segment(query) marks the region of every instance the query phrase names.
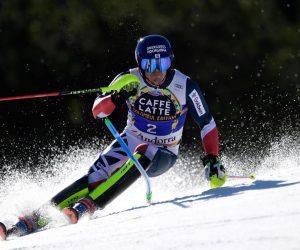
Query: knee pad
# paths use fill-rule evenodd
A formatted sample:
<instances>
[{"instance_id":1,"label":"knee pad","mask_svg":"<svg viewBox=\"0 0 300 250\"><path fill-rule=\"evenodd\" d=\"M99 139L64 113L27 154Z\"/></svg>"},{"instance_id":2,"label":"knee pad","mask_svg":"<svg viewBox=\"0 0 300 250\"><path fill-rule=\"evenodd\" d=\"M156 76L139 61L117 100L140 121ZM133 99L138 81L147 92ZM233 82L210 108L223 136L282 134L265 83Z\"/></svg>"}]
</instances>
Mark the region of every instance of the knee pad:
<instances>
[{"instance_id":1,"label":"knee pad","mask_svg":"<svg viewBox=\"0 0 300 250\"><path fill-rule=\"evenodd\" d=\"M147 173L149 176L150 177L155 177L160 175L164 173L170 169L175 163L177 159L177 157L175 154L168 150L163 148L159 148L153 159L150 164L148 168Z\"/></svg>"}]
</instances>

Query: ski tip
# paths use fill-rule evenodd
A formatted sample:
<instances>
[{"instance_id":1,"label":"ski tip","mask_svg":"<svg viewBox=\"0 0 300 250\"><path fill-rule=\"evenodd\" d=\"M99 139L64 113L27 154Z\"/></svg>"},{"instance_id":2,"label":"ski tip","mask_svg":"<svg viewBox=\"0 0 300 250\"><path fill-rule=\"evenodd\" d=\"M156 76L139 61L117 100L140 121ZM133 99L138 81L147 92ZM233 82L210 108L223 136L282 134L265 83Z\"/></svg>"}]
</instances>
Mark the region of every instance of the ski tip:
<instances>
[{"instance_id":1,"label":"ski tip","mask_svg":"<svg viewBox=\"0 0 300 250\"><path fill-rule=\"evenodd\" d=\"M4 224L0 222L0 240L4 241L5 239L6 241L7 234L7 230Z\"/></svg>"}]
</instances>

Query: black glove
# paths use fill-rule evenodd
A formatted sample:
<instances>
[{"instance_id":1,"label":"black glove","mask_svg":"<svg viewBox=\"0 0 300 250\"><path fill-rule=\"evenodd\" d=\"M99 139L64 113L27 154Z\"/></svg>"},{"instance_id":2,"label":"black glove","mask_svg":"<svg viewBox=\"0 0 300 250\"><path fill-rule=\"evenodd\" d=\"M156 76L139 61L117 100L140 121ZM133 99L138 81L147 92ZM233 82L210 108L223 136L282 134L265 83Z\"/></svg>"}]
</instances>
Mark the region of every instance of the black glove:
<instances>
[{"instance_id":1,"label":"black glove","mask_svg":"<svg viewBox=\"0 0 300 250\"><path fill-rule=\"evenodd\" d=\"M120 92L115 91L111 93L111 99L114 104L121 104L125 103L126 100L130 97L136 95L137 91L137 89L134 89L129 91L125 90L121 90Z\"/></svg>"},{"instance_id":2,"label":"black glove","mask_svg":"<svg viewBox=\"0 0 300 250\"><path fill-rule=\"evenodd\" d=\"M220 162L217 156L211 155L206 155L206 156L202 158L203 163L205 170L205 176L208 181L211 181L213 176L215 176L219 179L225 179L226 177L225 169L223 165Z\"/></svg>"}]
</instances>

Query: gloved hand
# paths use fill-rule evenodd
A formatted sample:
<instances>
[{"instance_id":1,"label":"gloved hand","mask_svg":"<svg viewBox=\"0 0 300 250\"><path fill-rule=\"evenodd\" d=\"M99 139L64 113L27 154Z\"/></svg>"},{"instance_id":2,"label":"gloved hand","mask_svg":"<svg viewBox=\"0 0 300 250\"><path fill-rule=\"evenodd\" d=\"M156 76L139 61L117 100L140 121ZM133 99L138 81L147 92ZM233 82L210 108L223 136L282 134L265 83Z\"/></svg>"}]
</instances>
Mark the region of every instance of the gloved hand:
<instances>
[{"instance_id":1,"label":"gloved hand","mask_svg":"<svg viewBox=\"0 0 300 250\"><path fill-rule=\"evenodd\" d=\"M133 90L127 89L123 89L119 92L114 91L111 95L111 99L114 104L121 104L125 103L126 100L130 97L136 95L137 91L137 89L131 89Z\"/></svg>"},{"instance_id":2,"label":"gloved hand","mask_svg":"<svg viewBox=\"0 0 300 250\"><path fill-rule=\"evenodd\" d=\"M210 181L210 184L212 188L216 188L221 186L225 183L226 179L226 175L224 166L222 165L221 164L217 156L211 155L207 155L203 158L202 159L205 170L205 176L208 181Z\"/></svg>"},{"instance_id":3,"label":"gloved hand","mask_svg":"<svg viewBox=\"0 0 300 250\"><path fill-rule=\"evenodd\" d=\"M97 97L94 103L92 110L93 115L95 119L104 118L110 115L115 110L116 106L118 106L124 104L127 99L131 96L135 95L137 93L137 89L132 89L124 88L126 89L121 89L119 92L115 91L110 92L105 95Z\"/></svg>"}]
</instances>

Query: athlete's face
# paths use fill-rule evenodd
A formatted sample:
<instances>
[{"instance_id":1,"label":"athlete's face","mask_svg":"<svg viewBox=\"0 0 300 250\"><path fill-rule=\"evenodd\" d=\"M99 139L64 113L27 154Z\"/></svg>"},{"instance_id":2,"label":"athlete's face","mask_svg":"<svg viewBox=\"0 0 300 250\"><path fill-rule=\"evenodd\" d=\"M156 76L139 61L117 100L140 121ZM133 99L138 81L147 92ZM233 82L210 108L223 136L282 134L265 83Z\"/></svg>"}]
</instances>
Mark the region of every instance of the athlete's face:
<instances>
[{"instance_id":1,"label":"athlete's face","mask_svg":"<svg viewBox=\"0 0 300 250\"><path fill-rule=\"evenodd\" d=\"M164 83L166 76L167 71L163 71L155 70L154 72L150 73L146 71L145 70L145 75L147 79L152 85L157 86L158 86Z\"/></svg>"}]
</instances>

